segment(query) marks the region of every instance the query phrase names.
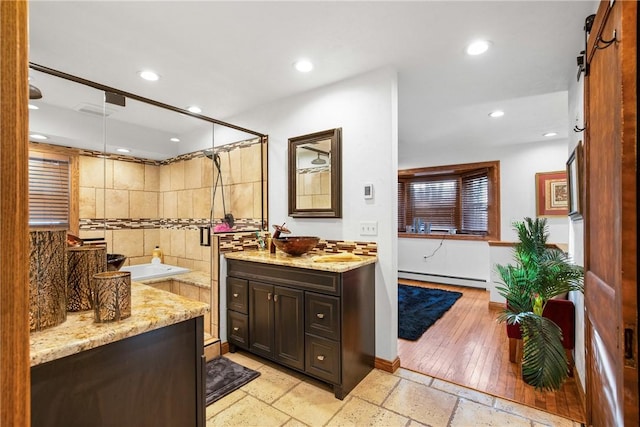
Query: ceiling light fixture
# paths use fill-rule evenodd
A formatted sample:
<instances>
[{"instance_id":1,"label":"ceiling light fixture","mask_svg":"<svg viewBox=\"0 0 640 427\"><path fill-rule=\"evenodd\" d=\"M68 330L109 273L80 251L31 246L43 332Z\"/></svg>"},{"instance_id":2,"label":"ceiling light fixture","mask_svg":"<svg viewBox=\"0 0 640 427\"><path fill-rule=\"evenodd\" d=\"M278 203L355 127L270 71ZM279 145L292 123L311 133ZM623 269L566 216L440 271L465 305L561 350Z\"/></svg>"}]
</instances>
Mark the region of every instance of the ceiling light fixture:
<instances>
[{"instance_id":1,"label":"ceiling light fixture","mask_svg":"<svg viewBox=\"0 0 640 427\"><path fill-rule=\"evenodd\" d=\"M141 78L148 81L158 81L160 77L158 74L152 71L148 70L143 70L138 73Z\"/></svg>"},{"instance_id":2,"label":"ceiling light fixture","mask_svg":"<svg viewBox=\"0 0 640 427\"><path fill-rule=\"evenodd\" d=\"M304 60L299 60L294 63L294 67L300 72L306 73L307 72L311 72L309 71L313 70L313 65L309 60L303 59Z\"/></svg>"},{"instance_id":3,"label":"ceiling light fixture","mask_svg":"<svg viewBox=\"0 0 640 427\"><path fill-rule=\"evenodd\" d=\"M35 134L30 134L30 138L37 140L44 140L48 139L48 137L44 135L40 134L37 134L33 133Z\"/></svg>"},{"instance_id":4,"label":"ceiling light fixture","mask_svg":"<svg viewBox=\"0 0 640 427\"><path fill-rule=\"evenodd\" d=\"M498 118L504 116L505 112L501 110L497 110L490 113L489 114L490 117L494 118Z\"/></svg>"},{"instance_id":5,"label":"ceiling light fixture","mask_svg":"<svg viewBox=\"0 0 640 427\"><path fill-rule=\"evenodd\" d=\"M39 107L33 104L28 104L28 109L31 110L38 110L39 108Z\"/></svg>"},{"instance_id":6,"label":"ceiling light fixture","mask_svg":"<svg viewBox=\"0 0 640 427\"><path fill-rule=\"evenodd\" d=\"M559 134L556 132L548 132L543 134L544 137L551 137L556 136Z\"/></svg>"},{"instance_id":7,"label":"ceiling light fixture","mask_svg":"<svg viewBox=\"0 0 640 427\"><path fill-rule=\"evenodd\" d=\"M130 150L125 148L119 148L115 150L118 152L125 153L130 153Z\"/></svg>"},{"instance_id":8,"label":"ceiling light fixture","mask_svg":"<svg viewBox=\"0 0 640 427\"><path fill-rule=\"evenodd\" d=\"M484 53L488 50L490 46L490 42L485 40L478 40L469 44L466 49L466 53L469 55L474 56L479 55Z\"/></svg>"},{"instance_id":9,"label":"ceiling light fixture","mask_svg":"<svg viewBox=\"0 0 640 427\"><path fill-rule=\"evenodd\" d=\"M180 139L176 137L173 137L169 139L171 140L169 141L174 142L180 142Z\"/></svg>"},{"instance_id":10,"label":"ceiling light fixture","mask_svg":"<svg viewBox=\"0 0 640 427\"><path fill-rule=\"evenodd\" d=\"M202 112L202 110L200 107L196 106L189 106L188 105L187 110L192 113L198 114Z\"/></svg>"}]
</instances>

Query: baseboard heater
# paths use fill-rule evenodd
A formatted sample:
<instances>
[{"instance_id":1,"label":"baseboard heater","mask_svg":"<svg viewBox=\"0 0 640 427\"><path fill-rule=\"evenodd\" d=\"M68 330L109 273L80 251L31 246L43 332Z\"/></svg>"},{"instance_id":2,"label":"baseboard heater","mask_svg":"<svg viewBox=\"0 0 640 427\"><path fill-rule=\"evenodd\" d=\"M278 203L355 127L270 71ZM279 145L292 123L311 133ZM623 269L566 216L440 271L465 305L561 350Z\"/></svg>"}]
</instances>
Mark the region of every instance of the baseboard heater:
<instances>
[{"instance_id":1,"label":"baseboard heater","mask_svg":"<svg viewBox=\"0 0 640 427\"><path fill-rule=\"evenodd\" d=\"M448 284L487 289L487 280L483 279L437 274L432 273L416 272L412 271L398 270L398 274L399 278L427 281L435 283Z\"/></svg>"}]
</instances>

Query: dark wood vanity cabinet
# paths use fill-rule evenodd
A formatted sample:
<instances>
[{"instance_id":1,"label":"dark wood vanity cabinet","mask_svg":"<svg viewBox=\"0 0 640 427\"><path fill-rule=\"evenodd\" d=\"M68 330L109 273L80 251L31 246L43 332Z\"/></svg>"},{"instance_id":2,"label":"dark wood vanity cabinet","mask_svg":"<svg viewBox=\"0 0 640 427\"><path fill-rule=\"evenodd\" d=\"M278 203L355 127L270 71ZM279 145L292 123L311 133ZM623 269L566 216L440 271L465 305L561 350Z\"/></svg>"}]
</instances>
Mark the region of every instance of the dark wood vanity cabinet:
<instances>
[{"instance_id":1,"label":"dark wood vanity cabinet","mask_svg":"<svg viewBox=\"0 0 640 427\"><path fill-rule=\"evenodd\" d=\"M276 286L258 282L249 281L249 350L256 354L266 357L293 368L304 369L304 344L303 291L284 287Z\"/></svg>"},{"instance_id":2,"label":"dark wood vanity cabinet","mask_svg":"<svg viewBox=\"0 0 640 427\"><path fill-rule=\"evenodd\" d=\"M238 347L302 372L333 385L335 397L342 399L366 376L374 366L375 350L375 280L374 263L340 273L238 260L228 259L227 294L228 339L231 352Z\"/></svg>"}]
</instances>

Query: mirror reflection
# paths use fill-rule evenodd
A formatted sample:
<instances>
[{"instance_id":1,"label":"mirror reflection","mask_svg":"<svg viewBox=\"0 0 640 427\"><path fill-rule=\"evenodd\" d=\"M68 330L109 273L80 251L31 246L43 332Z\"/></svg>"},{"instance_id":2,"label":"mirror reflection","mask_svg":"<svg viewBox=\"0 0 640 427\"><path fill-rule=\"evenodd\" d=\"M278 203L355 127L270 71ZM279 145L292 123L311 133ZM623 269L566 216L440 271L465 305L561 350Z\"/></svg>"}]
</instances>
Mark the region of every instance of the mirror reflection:
<instances>
[{"instance_id":1,"label":"mirror reflection","mask_svg":"<svg viewBox=\"0 0 640 427\"><path fill-rule=\"evenodd\" d=\"M32 146L42 151L69 154L75 159L76 172L71 174L77 179L70 182L71 191L69 208L72 216L67 225L71 233L87 239L101 238L111 242L111 230L121 230L123 221L127 227L161 228L160 223L184 223L195 229L206 226L219 233L263 230L266 223L266 137L237 128L233 128L130 98L110 97L102 90L31 68L30 82L42 96L30 100L30 125ZM35 133L41 134L43 139L35 139Z\"/></svg>"},{"instance_id":2,"label":"mirror reflection","mask_svg":"<svg viewBox=\"0 0 640 427\"><path fill-rule=\"evenodd\" d=\"M333 129L326 131L295 137L289 139L289 215L296 217L341 217L340 174L340 129Z\"/></svg>"}]
</instances>

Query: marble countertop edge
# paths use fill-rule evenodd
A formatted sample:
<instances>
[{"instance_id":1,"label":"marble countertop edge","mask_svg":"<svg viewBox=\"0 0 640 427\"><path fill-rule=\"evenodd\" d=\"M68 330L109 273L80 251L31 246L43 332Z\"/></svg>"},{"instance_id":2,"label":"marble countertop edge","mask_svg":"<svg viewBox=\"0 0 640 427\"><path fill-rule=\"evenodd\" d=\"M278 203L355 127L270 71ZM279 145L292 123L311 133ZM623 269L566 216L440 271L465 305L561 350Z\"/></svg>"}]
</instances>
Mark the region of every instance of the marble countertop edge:
<instances>
[{"instance_id":1,"label":"marble countertop edge","mask_svg":"<svg viewBox=\"0 0 640 427\"><path fill-rule=\"evenodd\" d=\"M291 256L277 250L274 255L267 251L252 250L250 251L238 251L225 253L225 258L230 259L250 261L262 263L286 266L316 270L342 273L370 264L377 263L377 256L365 255L357 255L362 259L359 261L337 262L314 262L313 257L318 255L317 253L307 254L297 257Z\"/></svg>"},{"instance_id":2,"label":"marble countertop edge","mask_svg":"<svg viewBox=\"0 0 640 427\"><path fill-rule=\"evenodd\" d=\"M208 304L186 298L132 281L132 314L129 318L118 321L106 323L95 323L93 319L93 311L73 312L67 313L67 320L59 325L40 331L30 333L30 365L34 366L94 348L178 323L203 315L209 311Z\"/></svg>"}]
</instances>

